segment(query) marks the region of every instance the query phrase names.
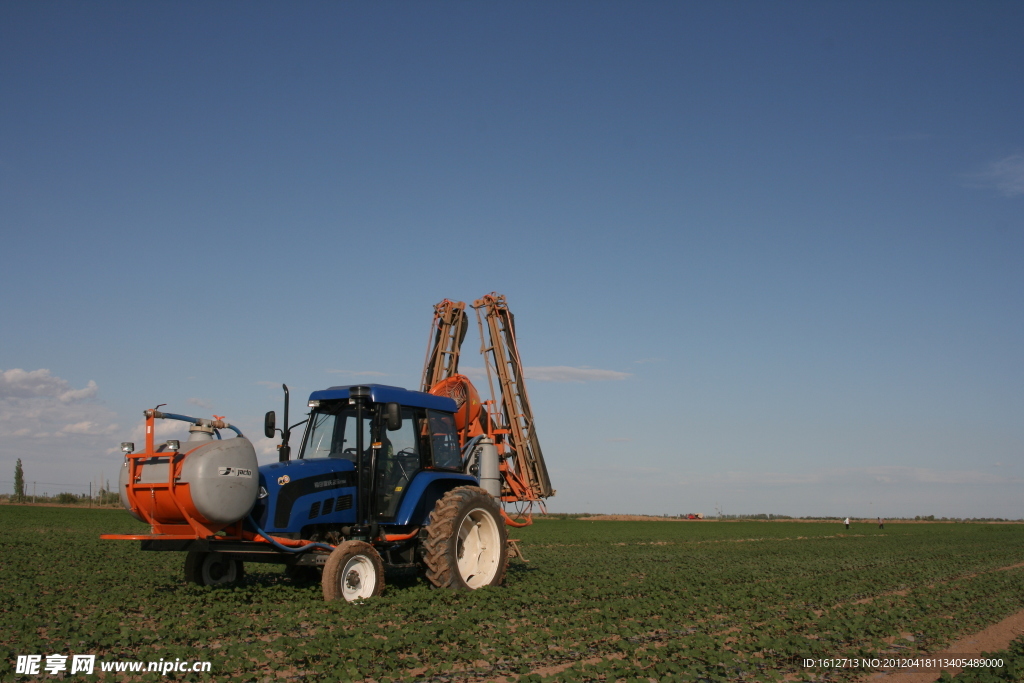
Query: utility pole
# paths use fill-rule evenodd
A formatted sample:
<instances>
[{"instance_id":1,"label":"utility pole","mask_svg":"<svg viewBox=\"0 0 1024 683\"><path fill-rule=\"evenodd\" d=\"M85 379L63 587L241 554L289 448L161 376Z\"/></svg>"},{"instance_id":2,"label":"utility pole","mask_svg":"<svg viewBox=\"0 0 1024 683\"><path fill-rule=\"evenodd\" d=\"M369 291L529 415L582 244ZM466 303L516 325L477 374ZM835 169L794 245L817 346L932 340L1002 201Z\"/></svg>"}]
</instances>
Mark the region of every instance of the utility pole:
<instances>
[{"instance_id":1,"label":"utility pole","mask_svg":"<svg viewBox=\"0 0 1024 683\"><path fill-rule=\"evenodd\" d=\"M37 482L33 481L33 497L32 495L33 501L31 502L35 503L36 501L36 483Z\"/></svg>"}]
</instances>

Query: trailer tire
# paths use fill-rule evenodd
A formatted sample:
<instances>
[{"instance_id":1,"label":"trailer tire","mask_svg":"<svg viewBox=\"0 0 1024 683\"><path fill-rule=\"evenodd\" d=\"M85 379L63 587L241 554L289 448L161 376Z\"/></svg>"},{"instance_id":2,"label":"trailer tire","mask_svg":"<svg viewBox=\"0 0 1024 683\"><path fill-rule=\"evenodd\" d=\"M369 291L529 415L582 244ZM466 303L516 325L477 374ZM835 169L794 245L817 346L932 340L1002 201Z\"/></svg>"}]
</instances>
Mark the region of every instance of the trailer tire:
<instances>
[{"instance_id":1,"label":"trailer tire","mask_svg":"<svg viewBox=\"0 0 1024 683\"><path fill-rule=\"evenodd\" d=\"M343 599L349 602L381 595L385 586L383 561L371 544L360 541L346 541L336 547L330 554L324 566L321 581L325 601Z\"/></svg>"},{"instance_id":2,"label":"trailer tire","mask_svg":"<svg viewBox=\"0 0 1024 683\"><path fill-rule=\"evenodd\" d=\"M428 537L424 547L424 559L427 579L437 588L476 589L485 586L497 586L503 583L507 568L507 535L498 504L484 489L474 486L457 487L448 492L436 503L427 528Z\"/></svg>"},{"instance_id":3,"label":"trailer tire","mask_svg":"<svg viewBox=\"0 0 1024 683\"><path fill-rule=\"evenodd\" d=\"M186 581L202 586L219 586L230 585L240 582L244 577L244 566L241 561L219 552L190 551L185 558L184 573Z\"/></svg>"}]
</instances>

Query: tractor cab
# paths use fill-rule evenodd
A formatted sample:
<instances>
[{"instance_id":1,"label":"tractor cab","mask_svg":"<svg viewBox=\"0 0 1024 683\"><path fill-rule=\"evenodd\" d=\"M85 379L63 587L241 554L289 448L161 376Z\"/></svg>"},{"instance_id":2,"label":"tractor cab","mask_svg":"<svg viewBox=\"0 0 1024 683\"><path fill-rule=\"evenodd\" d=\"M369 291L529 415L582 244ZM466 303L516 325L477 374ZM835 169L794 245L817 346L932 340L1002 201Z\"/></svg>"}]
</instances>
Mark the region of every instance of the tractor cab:
<instances>
[{"instance_id":1,"label":"tractor cab","mask_svg":"<svg viewBox=\"0 0 1024 683\"><path fill-rule=\"evenodd\" d=\"M477 483L475 479L463 473L461 452L454 417L456 406L452 399L383 385L337 386L311 393L308 403L310 410L297 458L260 467L260 495L252 516L264 530L277 535L333 542L340 538L376 538L381 527L418 525L425 523L435 500L455 486ZM267 430L273 429L273 415L267 414Z\"/></svg>"}]
</instances>

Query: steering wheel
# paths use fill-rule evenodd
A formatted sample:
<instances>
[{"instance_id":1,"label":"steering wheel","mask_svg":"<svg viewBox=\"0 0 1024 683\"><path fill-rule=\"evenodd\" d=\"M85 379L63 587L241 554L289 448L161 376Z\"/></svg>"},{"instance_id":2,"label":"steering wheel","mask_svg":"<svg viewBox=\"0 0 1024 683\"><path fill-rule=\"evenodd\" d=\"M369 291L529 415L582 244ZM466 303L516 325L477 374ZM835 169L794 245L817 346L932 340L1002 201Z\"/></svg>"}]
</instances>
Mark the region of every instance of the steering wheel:
<instances>
[{"instance_id":1,"label":"steering wheel","mask_svg":"<svg viewBox=\"0 0 1024 683\"><path fill-rule=\"evenodd\" d=\"M418 464L419 457L414 448L404 448L393 454L394 459L399 471L404 478L408 479L412 474L407 468L415 470Z\"/></svg>"}]
</instances>

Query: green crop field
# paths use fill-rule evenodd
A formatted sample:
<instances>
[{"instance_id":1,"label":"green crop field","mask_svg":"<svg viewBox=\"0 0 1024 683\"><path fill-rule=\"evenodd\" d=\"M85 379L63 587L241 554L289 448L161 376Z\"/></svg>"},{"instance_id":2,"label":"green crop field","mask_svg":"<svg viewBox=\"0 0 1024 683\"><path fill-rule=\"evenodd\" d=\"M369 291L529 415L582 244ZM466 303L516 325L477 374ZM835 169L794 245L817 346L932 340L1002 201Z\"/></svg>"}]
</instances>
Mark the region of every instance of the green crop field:
<instances>
[{"instance_id":1,"label":"green crop field","mask_svg":"<svg viewBox=\"0 0 1024 683\"><path fill-rule=\"evenodd\" d=\"M933 652L960 635L975 632L1024 608L1024 567L1024 548L1024 525L918 524L856 525L847 533L840 524L781 522L597 522L547 519L513 533L529 563L513 560L505 587L462 593L432 590L417 576L391 577L384 596L361 604L323 603L319 585L291 583L276 566L249 565L243 586L210 590L183 583L182 554L141 552L136 541L99 541L98 534L144 531L122 511L0 505L0 676L5 680L30 680L14 672L17 655L93 654L102 660L210 660L213 674L170 673L175 680L276 681L280 680L467 681L509 680L670 681L781 680L785 674L810 680L848 680L865 671L803 669L801 659L865 656L883 652ZM80 680L122 680L127 674L95 673ZM1005 671L971 680L1014 680ZM149 672L131 680L160 680L165 677Z\"/></svg>"}]
</instances>

